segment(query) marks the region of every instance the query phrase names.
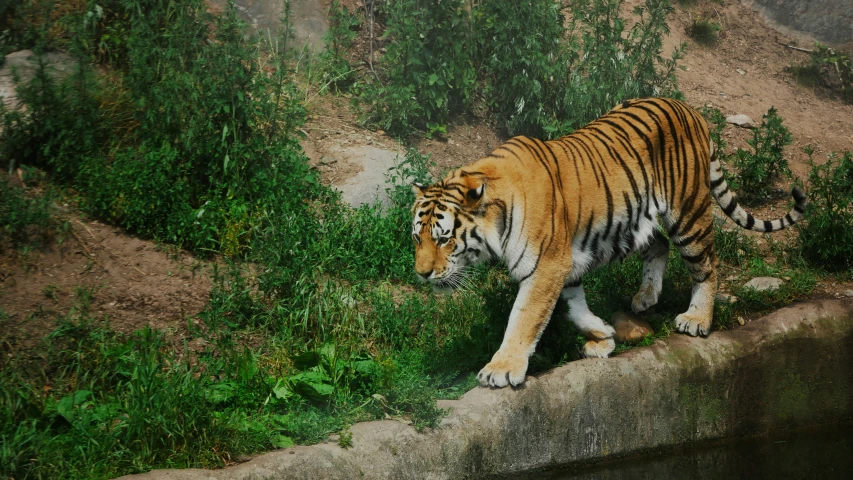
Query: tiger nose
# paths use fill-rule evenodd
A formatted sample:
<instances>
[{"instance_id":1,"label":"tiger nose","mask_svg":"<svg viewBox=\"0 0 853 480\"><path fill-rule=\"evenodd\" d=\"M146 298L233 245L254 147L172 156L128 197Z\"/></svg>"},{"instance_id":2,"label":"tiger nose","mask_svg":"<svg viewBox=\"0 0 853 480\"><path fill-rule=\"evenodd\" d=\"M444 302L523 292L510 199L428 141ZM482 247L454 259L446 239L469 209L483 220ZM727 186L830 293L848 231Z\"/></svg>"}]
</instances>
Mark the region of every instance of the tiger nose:
<instances>
[{"instance_id":1,"label":"tiger nose","mask_svg":"<svg viewBox=\"0 0 853 480\"><path fill-rule=\"evenodd\" d=\"M429 278L432 274L434 270L430 269L432 270L430 270L426 272L418 272L419 275L425 279L429 279Z\"/></svg>"}]
</instances>

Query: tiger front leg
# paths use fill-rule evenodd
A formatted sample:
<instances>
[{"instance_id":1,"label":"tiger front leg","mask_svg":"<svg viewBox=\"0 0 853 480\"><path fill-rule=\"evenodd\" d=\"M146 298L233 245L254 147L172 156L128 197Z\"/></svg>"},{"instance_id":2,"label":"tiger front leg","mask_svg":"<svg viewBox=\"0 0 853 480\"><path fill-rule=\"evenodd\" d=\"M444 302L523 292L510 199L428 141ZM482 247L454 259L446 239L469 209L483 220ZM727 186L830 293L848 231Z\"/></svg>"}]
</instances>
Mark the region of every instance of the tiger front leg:
<instances>
[{"instance_id":1,"label":"tiger front leg","mask_svg":"<svg viewBox=\"0 0 853 480\"><path fill-rule=\"evenodd\" d=\"M691 245L680 248L682 258L690 273L693 284L690 305L686 312L676 316L675 322L677 331L694 336L700 335L705 336L710 333L712 321L717 284L717 277L715 268L716 260L712 245Z\"/></svg>"},{"instance_id":2,"label":"tiger front leg","mask_svg":"<svg viewBox=\"0 0 853 480\"><path fill-rule=\"evenodd\" d=\"M568 308L568 318L587 339L583 352L584 356L588 358L607 358L615 348L615 342L613 338L615 330L601 319L590 311L586 302L584 289L579 281L563 288L560 296L566 301Z\"/></svg>"},{"instance_id":3,"label":"tiger front leg","mask_svg":"<svg viewBox=\"0 0 853 480\"><path fill-rule=\"evenodd\" d=\"M514 303L502 344L491 360L477 375L480 385L500 388L508 385L517 386L524 382L529 358L534 351L538 341L549 320L562 285L562 280L535 274L520 283L519 292Z\"/></svg>"}]
</instances>

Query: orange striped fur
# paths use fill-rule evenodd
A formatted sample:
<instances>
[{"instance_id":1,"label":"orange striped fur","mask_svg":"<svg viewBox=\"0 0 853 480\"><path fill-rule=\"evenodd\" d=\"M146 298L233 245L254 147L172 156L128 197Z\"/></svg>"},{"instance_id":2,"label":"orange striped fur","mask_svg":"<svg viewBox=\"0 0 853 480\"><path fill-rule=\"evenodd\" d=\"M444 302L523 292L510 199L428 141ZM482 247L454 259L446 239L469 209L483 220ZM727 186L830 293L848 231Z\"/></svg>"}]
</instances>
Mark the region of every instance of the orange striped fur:
<instances>
[{"instance_id":1,"label":"orange striped fur","mask_svg":"<svg viewBox=\"0 0 853 480\"><path fill-rule=\"evenodd\" d=\"M641 312L658 302L670 241L675 244L690 272L694 286L689 310L675 318L678 330L692 335L709 334L716 288L712 197L739 226L758 231L778 231L800 219L807 201L798 188L792 191L797 204L785 217L772 221L758 220L742 209L726 183L704 118L682 101L653 98L627 101L576 132L551 142L516 136L474 164L460 168L432 186L416 185L412 236L416 247L416 273L439 289L456 288L465 277L465 268L493 257L503 261L520 287L501 347L479 374L481 384L498 387L523 383L527 363L559 297L569 304L569 318L589 340L584 349L585 356L607 357L614 348L613 329L587 309L581 281L584 274L596 267L638 251L644 260L642 286L631 302L634 312Z\"/></svg>"}]
</instances>

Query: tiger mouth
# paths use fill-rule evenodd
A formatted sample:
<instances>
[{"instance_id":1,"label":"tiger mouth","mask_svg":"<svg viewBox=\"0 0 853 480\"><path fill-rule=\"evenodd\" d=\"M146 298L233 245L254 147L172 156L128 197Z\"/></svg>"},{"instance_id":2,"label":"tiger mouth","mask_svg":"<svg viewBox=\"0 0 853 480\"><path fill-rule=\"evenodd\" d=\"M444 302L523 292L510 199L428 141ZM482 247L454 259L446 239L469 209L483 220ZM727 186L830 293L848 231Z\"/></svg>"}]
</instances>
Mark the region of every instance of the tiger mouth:
<instances>
[{"instance_id":1,"label":"tiger mouth","mask_svg":"<svg viewBox=\"0 0 853 480\"><path fill-rule=\"evenodd\" d=\"M465 276L459 273L453 273L451 274L439 279L433 279L432 284L433 288L437 290L449 291L453 291L461 287L463 281Z\"/></svg>"}]
</instances>

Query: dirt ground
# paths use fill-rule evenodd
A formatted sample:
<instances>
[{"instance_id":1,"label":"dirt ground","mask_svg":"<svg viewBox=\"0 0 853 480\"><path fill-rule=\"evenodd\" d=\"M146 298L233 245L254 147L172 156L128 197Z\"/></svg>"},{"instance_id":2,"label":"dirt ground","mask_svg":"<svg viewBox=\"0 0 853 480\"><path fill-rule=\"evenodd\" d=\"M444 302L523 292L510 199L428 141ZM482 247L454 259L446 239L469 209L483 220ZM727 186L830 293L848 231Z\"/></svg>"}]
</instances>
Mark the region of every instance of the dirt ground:
<instances>
[{"instance_id":1,"label":"dirt ground","mask_svg":"<svg viewBox=\"0 0 853 480\"><path fill-rule=\"evenodd\" d=\"M73 210L60 214L60 219L68 221L68 232L56 234L48 246L23 253L8 248L0 257L0 304L9 320L3 324L4 349L28 348L53 328L58 317L68 313L73 306L80 304L78 290L91 292L90 314L95 318L105 318L114 330L127 333L149 326L165 331L177 340L186 335L188 318L202 310L209 298L210 286L206 264L172 247L161 247L153 242L130 236L119 229L84 217ZM70 210L59 205L59 209Z\"/></svg>"},{"instance_id":2,"label":"dirt ground","mask_svg":"<svg viewBox=\"0 0 853 480\"><path fill-rule=\"evenodd\" d=\"M0 306L10 318L0 323L5 330L5 349L26 347L52 328L57 314L67 312L73 303L75 288L93 288L92 313L107 315L114 329L129 332L147 325L168 330L178 337L186 333L186 320L201 310L209 297L210 285L205 264L185 253L161 248L155 243L130 236L118 229L84 218L72 208L61 207L71 227L61 243L23 254L9 250L0 255ZM705 10L678 7L670 19L671 35L664 44L665 53L684 41L688 43L687 57L681 62L687 69L677 72L680 87L688 102L696 107L707 105L717 107L726 115L742 113L757 121L772 106L777 108L795 141L787 150L791 169L798 177L804 177L808 169L802 147L810 144L816 148L815 159L822 160L827 152L853 150L853 107L797 84L784 69L807 59L809 55L786 46L790 45L811 48L812 42L780 33L739 0L726 0ZM398 145L383 132L363 130L347 98L317 96L309 102L310 121L303 127L303 144L312 164L328 184L341 184L359 171L324 161L326 149L335 144L375 145L395 149ZM418 149L431 154L438 171L468 164L497 147L506 138L477 119L463 119L448 127L448 134L441 140L419 140ZM695 15L710 16L725 27L719 42L713 47L699 47L686 36L685 29ZM750 131L730 125L725 134L731 148L745 147ZM837 296L852 285L826 283L818 286L817 296ZM780 200L779 205L754 212L776 218L786 200ZM640 0L628 0L625 7L629 9ZM353 7L361 2L349 0L343 2Z\"/></svg>"}]
</instances>

